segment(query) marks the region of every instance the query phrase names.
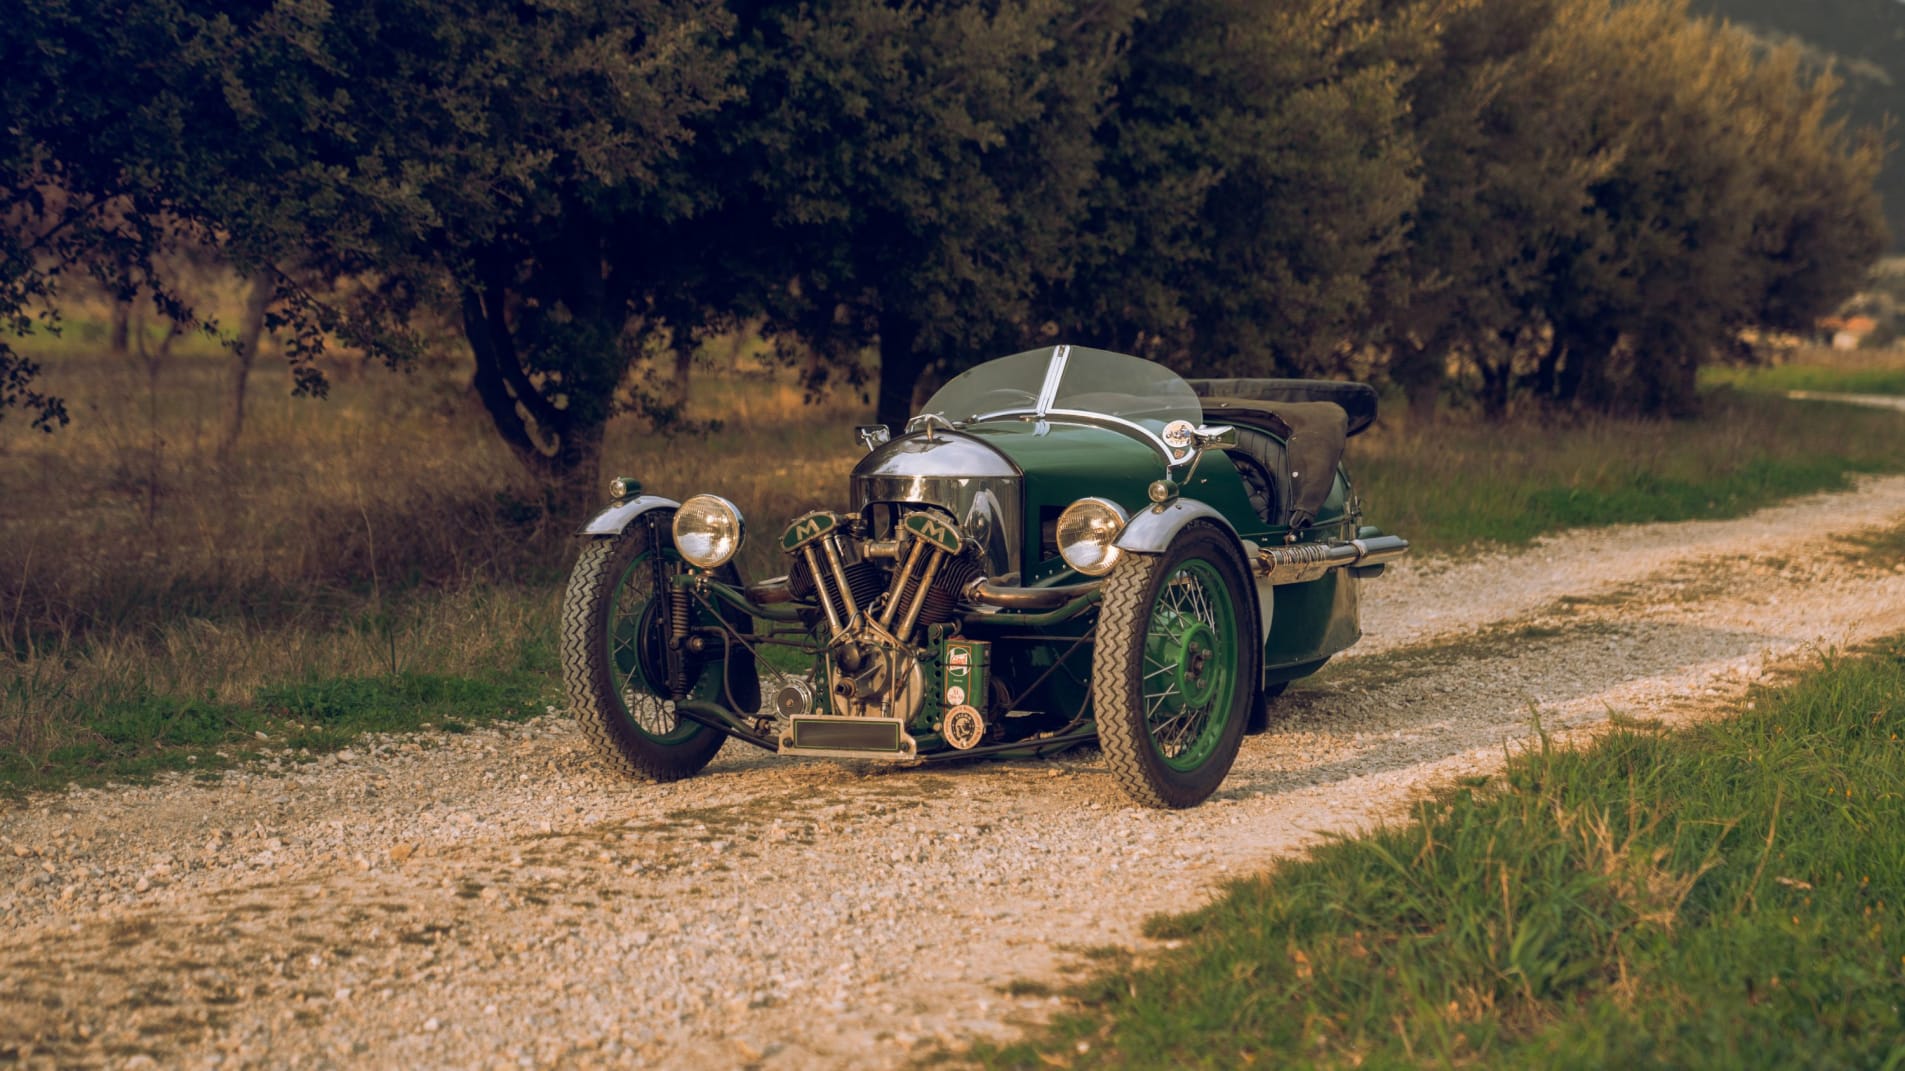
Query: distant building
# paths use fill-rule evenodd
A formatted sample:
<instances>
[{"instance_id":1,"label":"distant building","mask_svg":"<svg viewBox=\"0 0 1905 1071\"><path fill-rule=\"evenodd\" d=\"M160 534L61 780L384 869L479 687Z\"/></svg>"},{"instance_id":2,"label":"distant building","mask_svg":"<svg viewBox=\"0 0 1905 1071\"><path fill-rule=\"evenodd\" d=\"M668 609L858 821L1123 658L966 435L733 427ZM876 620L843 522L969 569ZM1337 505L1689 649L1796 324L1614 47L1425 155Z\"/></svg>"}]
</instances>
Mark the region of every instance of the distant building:
<instances>
[{"instance_id":1,"label":"distant building","mask_svg":"<svg viewBox=\"0 0 1905 1071\"><path fill-rule=\"evenodd\" d=\"M1827 317L1819 320L1819 327L1832 348L1839 350L1853 350L1859 348L1865 338L1874 332L1878 325L1876 319L1870 316L1856 315L1847 317Z\"/></svg>"}]
</instances>

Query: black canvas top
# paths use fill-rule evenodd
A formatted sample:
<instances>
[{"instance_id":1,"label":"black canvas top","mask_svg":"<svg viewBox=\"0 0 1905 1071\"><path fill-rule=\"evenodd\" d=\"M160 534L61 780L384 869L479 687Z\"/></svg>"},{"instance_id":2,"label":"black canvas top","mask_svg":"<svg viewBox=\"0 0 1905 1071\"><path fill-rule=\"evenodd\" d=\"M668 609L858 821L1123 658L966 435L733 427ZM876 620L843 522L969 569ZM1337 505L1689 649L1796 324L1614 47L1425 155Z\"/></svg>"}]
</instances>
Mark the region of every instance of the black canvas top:
<instances>
[{"instance_id":1,"label":"black canvas top","mask_svg":"<svg viewBox=\"0 0 1905 1071\"><path fill-rule=\"evenodd\" d=\"M1242 401L1300 403L1326 402L1340 407L1347 416L1347 434L1353 436L1373 423L1377 415L1378 393L1367 384L1325 380L1275 379L1187 379L1186 381L1199 396L1220 407L1225 398Z\"/></svg>"}]
</instances>

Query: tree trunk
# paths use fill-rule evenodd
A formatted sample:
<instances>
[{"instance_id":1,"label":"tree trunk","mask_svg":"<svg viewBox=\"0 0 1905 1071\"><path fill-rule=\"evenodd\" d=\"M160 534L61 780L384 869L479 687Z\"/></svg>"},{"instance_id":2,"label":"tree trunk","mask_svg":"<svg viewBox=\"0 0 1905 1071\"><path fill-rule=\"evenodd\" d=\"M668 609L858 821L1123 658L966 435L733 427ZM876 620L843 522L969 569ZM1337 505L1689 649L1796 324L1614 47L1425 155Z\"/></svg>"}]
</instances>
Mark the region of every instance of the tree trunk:
<instances>
[{"instance_id":1,"label":"tree trunk","mask_svg":"<svg viewBox=\"0 0 1905 1071\"><path fill-rule=\"evenodd\" d=\"M918 325L909 318L895 313L882 312L879 319L880 335L880 378L876 401L876 421L896 429L904 426L911 416L912 390L924 365L914 347L919 333Z\"/></svg>"},{"instance_id":2,"label":"tree trunk","mask_svg":"<svg viewBox=\"0 0 1905 1071\"><path fill-rule=\"evenodd\" d=\"M275 293L275 285L266 273L252 276L234 350L227 399L225 425L217 449L217 458L221 463L228 460L241 435L244 421L249 373L252 369L263 337L267 310Z\"/></svg>"},{"instance_id":3,"label":"tree trunk","mask_svg":"<svg viewBox=\"0 0 1905 1071\"><path fill-rule=\"evenodd\" d=\"M672 389L672 403L677 407L685 407L689 401L694 358L697 346L690 332L676 327L672 343L674 362Z\"/></svg>"},{"instance_id":4,"label":"tree trunk","mask_svg":"<svg viewBox=\"0 0 1905 1071\"><path fill-rule=\"evenodd\" d=\"M464 329L476 361L472 385L500 436L518 460L543 486L550 510L567 517L597 502L601 496L598 483L607 409L602 407L586 407L586 412L602 416L583 418L584 406L557 407L537 389L522 365L509 326L504 294L498 289L482 293L466 287L462 302Z\"/></svg>"},{"instance_id":5,"label":"tree trunk","mask_svg":"<svg viewBox=\"0 0 1905 1071\"><path fill-rule=\"evenodd\" d=\"M112 304L109 337L109 349L113 355L123 355L129 353L132 302L115 300Z\"/></svg>"},{"instance_id":6,"label":"tree trunk","mask_svg":"<svg viewBox=\"0 0 1905 1071\"><path fill-rule=\"evenodd\" d=\"M1432 343L1419 344L1408 337L1398 340L1393 350L1391 376L1404 390L1409 414L1409 426L1413 429L1431 428L1436 420L1442 377L1440 346Z\"/></svg>"}]
</instances>

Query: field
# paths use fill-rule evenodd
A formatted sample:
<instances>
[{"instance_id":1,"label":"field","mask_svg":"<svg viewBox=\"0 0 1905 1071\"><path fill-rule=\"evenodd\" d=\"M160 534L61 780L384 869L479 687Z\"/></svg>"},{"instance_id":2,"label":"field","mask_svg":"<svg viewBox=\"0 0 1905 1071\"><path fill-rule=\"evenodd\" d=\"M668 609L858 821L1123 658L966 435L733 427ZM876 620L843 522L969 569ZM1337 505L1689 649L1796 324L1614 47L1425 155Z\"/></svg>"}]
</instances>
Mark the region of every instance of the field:
<instances>
[{"instance_id":1,"label":"field","mask_svg":"<svg viewBox=\"0 0 1905 1071\"><path fill-rule=\"evenodd\" d=\"M554 615L578 517L551 515L540 492L496 441L454 361L402 374L341 359L330 368L335 387L327 400L291 399L288 374L265 358L254 375L244 434L228 458L217 451L229 356L210 339L191 337L160 366L106 353L98 329L82 322L58 340L37 339L48 386L70 397L73 426L48 437L9 417L0 431L0 624L12 656L0 680L0 784L16 789L185 769L206 772L259 751L323 752L366 730L468 725L538 712L555 700ZM1852 474L1905 468L1905 424L1889 413L1803 408L1747 390L1711 390L1703 420L1679 423L1593 419L1491 426L1454 413L1428 428L1410 428L1395 414L1351 445L1350 464L1372 521L1411 538L1422 553L1448 555L1572 526L1736 515L1785 496L1845 487ZM849 428L870 418L864 399L847 392L809 400L789 372L722 343L694 380L688 416L717 429L664 438L627 419L611 427L605 474L633 475L664 494L716 489L739 503L759 534L801 509L840 501L856 455ZM756 538L743 562L753 576L779 571L768 540Z\"/></svg>"}]
</instances>

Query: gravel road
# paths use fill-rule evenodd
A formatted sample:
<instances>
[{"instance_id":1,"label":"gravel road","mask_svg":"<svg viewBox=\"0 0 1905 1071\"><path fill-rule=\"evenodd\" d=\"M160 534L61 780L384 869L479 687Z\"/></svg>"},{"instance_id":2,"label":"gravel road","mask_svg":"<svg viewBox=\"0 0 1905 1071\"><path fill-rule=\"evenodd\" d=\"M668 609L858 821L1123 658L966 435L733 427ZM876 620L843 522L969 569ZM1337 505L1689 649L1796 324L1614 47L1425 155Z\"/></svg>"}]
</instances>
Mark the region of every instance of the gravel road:
<instances>
[{"instance_id":1,"label":"gravel road","mask_svg":"<svg viewBox=\"0 0 1905 1071\"><path fill-rule=\"evenodd\" d=\"M896 1067L932 1050L1010 1034L1054 1007L1013 980L1059 981L1099 946L1147 947L1137 930L1146 914L1201 904L1230 876L1397 814L1423 787L1493 768L1534 729L1589 730L1616 713L1668 722L1715 712L1771 669L1905 627L1905 565L1850 553L1844 535L1905 525L1905 476L1731 520L1568 533L1509 554L1407 563L1365 586L1365 642L1280 701L1280 724L1246 742L1235 770L1213 801L1186 813L1129 806L1094 751L1046 760L899 771L780 760L730 744L701 778L656 788L598 773L569 723L556 717L469 734L382 739L313 764L255 767L218 780L79 791L0 806L0 1054L31 1066Z\"/></svg>"}]
</instances>

